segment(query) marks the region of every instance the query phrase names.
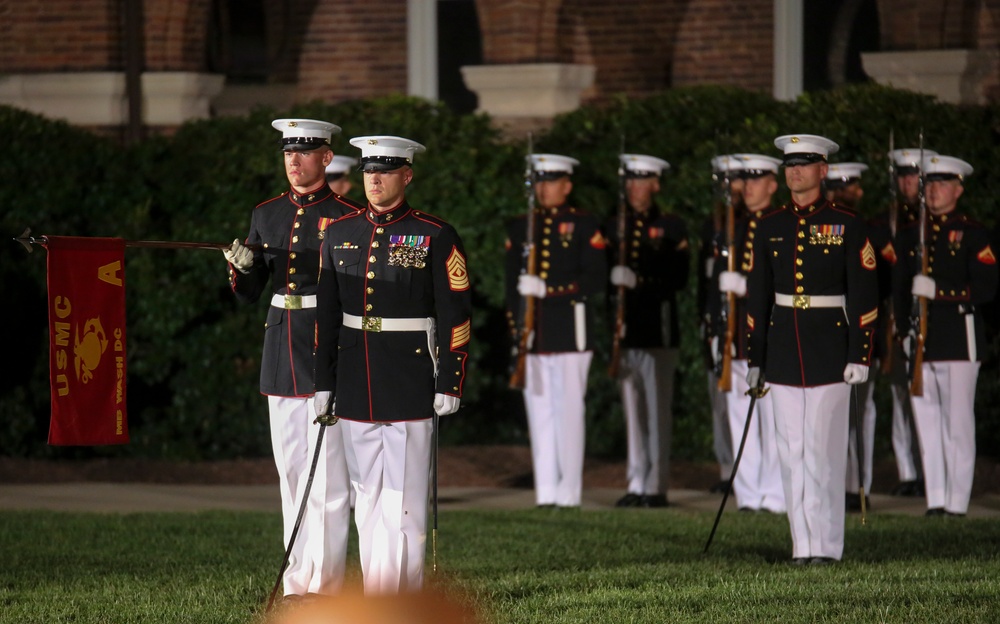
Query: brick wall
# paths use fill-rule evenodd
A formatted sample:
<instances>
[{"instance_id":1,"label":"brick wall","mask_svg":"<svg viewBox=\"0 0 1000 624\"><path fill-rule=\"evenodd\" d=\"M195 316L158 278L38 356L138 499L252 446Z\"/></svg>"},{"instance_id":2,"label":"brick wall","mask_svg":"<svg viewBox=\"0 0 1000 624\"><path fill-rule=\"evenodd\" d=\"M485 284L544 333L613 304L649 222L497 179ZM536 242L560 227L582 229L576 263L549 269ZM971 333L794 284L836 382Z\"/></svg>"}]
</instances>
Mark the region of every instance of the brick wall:
<instances>
[{"instance_id":1,"label":"brick wall","mask_svg":"<svg viewBox=\"0 0 1000 624\"><path fill-rule=\"evenodd\" d=\"M0 68L9 73L116 70L122 69L120 24L123 20L119 13L119 2L112 0L50 0L42 2L3 2L0 6Z\"/></svg>"},{"instance_id":2,"label":"brick wall","mask_svg":"<svg viewBox=\"0 0 1000 624\"><path fill-rule=\"evenodd\" d=\"M205 44L211 6L210 0L144 0L146 71L204 71L206 62Z\"/></svg>"},{"instance_id":3,"label":"brick wall","mask_svg":"<svg viewBox=\"0 0 1000 624\"><path fill-rule=\"evenodd\" d=\"M560 55L556 44L559 28L559 13L564 2L557 0L476 0L477 11L482 35L483 63L490 64L541 63L566 62Z\"/></svg>"},{"instance_id":4,"label":"brick wall","mask_svg":"<svg viewBox=\"0 0 1000 624\"><path fill-rule=\"evenodd\" d=\"M334 2L319 2L303 33L302 49L298 69L298 95L301 100L320 99L333 101L407 92L407 25L405 0L350 0Z\"/></svg>"},{"instance_id":5,"label":"brick wall","mask_svg":"<svg viewBox=\"0 0 1000 624\"><path fill-rule=\"evenodd\" d=\"M924 50L975 47L976 25L980 10L981 0L878 0L881 27L882 49L887 51L908 50Z\"/></svg>"},{"instance_id":6,"label":"brick wall","mask_svg":"<svg viewBox=\"0 0 1000 624\"><path fill-rule=\"evenodd\" d=\"M773 0L692 0L681 17L673 63L673 85L713 84L728 85L767 91L771 91L773 80Z\"/></svg>"}]
</instances>

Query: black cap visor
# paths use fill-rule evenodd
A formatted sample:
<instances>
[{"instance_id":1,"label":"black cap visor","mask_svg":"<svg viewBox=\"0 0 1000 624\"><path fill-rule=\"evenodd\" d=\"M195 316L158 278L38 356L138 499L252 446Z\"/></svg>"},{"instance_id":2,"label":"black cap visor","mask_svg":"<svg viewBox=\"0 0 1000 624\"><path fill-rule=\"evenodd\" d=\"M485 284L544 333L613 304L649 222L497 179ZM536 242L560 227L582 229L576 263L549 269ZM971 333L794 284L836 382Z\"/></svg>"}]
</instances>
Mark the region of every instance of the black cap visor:
<instances>
[{"instance_id":1,"label":"black cap visor","mask_svg":"<svg viewBox=\"0 0 1000 624\"><path fill-rule=\"evenodd\" d=\"M361 159L358 170L366 173L392 171L410 165L410 161L402 157L380 156L368 156Z\"/></svg>"},{"instance_id":2,"label":"black cap visor","mask_svg":"<svg viewBox=\"0 0 1000 624\"><path fill-rule=\"evenodd\" d=\"M926 173L925 180L927 182L957 180L961 181L963 177L958 174L947 172Z\"/></svg>"},{"instance_id":3,"label":"black cap visor","mask_svg":"<svg viewBox=\"0 0 1000 624\"><path fill-rule=\"evenodd\" d=\"M562 170L564 171L536 171L535 173L537 181L551 181L570 176L570 172Z\"/></svg>"},{"instance_id":4,"label":"black cap visor","mask_svg":"<svg viewBox=\"0 0 1000 624\"><path fill-rule=\"evenodd\" d=\"M287 137L281 139L282 151L308 151L318 149L322 147L331 145L328 140L320 137Z\"/></svg>"},{"instance_id":5,"label":"black cap visor","mask_svg":"<svg viewBox=\"0 0 1000 624\"><path fill-rule=\"evenodd\" d=\"M783 162L785 166L794 166L807 165L826 161L826 157L821 154L815 153L806 153L789 153L784 155Z\"/></svg>"}]
</instances>

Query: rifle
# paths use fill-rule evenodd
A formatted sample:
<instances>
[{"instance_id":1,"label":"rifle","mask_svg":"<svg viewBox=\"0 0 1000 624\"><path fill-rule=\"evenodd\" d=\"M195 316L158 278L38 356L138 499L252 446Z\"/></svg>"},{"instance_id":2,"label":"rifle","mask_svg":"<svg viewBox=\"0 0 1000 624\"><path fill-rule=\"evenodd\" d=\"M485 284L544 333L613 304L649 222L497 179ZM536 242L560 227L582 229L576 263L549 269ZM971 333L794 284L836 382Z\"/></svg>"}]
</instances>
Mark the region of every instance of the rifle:
<instances>
[{"instance_id":1,"label":"rifle","mask_svg":"<svg viewBox=\"0 0 1000 624\"><path fill-rule=\"evenodd\" d=\"M731 390L731 373L732 347L736 329L736 298L734 292L723 293L721 317L725 327L723 338L720 342L721 358L721 363L717 387L721 392L727 392ZM735 271L735 225L734 202L730 185L728 158L723 178L725 203L725 246L723 252L726 257L727 265L727 271Z\"/></svg>"},{"instance_id":2,"label":"rifle","mask_svg":"<svg viewBox=\"0 0 1000 624\"><path fill-rule=\"evenodd\" d=\"M894 132L891 128L889 140L888 174L890 199L889 208L889 218L890 240L895 241L898 224L898 213L897 184L894 157ZM892 369L892 364L895 341L895 326L893 297L890 295L887 306L888 320L885 340L886 350L881 367L881 372L888 375Z\"/></svg>"},{"instance_id":3,"label":"rifle","mask_svg":"<svg viewBox=\"0 0 1000 624\"><path fill-rule=\"evenodd\" d=\"M536 226L535 191L536 175L532 158L533 150L531 132L528 137L528 155L526 159L525 185L527 196L527 216L525 240L522 248L523 264L521 274L537 275L535 233ZM514 364L509 383L510 389L521 389L525 388L526 358L531 348L531 342L533 338L535 318L535 297L525 295L522 299L522 321L516 335Z\"/></svg>"},{"instance_id":4,"label":"rifle","mask_svg":"<svg viewBox=\"0 0 1000 624\"><path fill-rule=\"evenodd\" d=\"M921 397L923 393L922 384L922 372L923 352L927 329L927 301L925 297L915 295L913 302L913 308L911 314L911 334L915 333L910 360L911 364L911 384L910 388L911 396ZM917 252L920 259L922 275L928 275L929 259L926 246L927 214L924 173L922 168L924 151L923 146L924 137L922 128L919 137L919 146L920 152L918 164L919 183L918 187L919 205L919 234Z\"/></svg>"},{"instance_id":5,"label":"rifle","mask_svg":"<svg viewBox=\"0 0 1000 624\"><path fill-rule=\"evenodd\" d=\"M617 222L616 226L618 241L618 266L626 266L627 247L626 242L626 229L627 211L625 193L625 166L622 157L624 153L624 135L622 135L619 157ZM625 333L625 306L626 288L622 285L618 285L616 292L616 307L611 357L608 369L608 374L611 379L617 379L620 362L621 341Z\"/></svg>"}]
</instances>

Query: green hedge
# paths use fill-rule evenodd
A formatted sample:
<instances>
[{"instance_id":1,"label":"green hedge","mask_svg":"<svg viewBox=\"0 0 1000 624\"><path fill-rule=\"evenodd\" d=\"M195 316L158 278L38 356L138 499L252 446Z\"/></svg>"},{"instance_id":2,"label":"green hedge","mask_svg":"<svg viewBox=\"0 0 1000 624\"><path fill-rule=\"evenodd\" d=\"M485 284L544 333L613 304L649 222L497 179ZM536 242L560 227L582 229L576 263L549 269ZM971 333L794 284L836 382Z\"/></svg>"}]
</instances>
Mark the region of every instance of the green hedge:
<instances>
[{"instance_id":1,"label":"green hedge","mask_svg":"<svg viewBox=\"0 0 1000 624\"><path fill-rule=\"evenodd\" d=\"M423 142L429 150L417 157L415 182L407 191L412 204L453 222L465 240L475 292L474 334L468 391L460 416L442 420L442 443L525 443L526 431L520 397L506 388L507 356L502 305L504 221L522 212L525 138L506 142L483 116L457 116L441 106L402 96L330 105L315 103L281 111L260 108L245 116L184 124L173 137L151 139L128 149L71 127L9 108L0 108L0 127L9 143L0 158L3 234L14 237L28 224L35 233L222 242L245 236L254 205L287 189L272 118L290 116L328 119L344 128L333 144L336 152L357 155L347 139L364 134L398 134ZM252 307L237 304L229 291L221 252L127 249L130 446L85 449L47 448L48 396L44 251L28 255L17 244L0 245L0 293L5 294L9 360L18 363L0 382L0 448L5 455L50 456L124 455L181 458L225 458L269 455L266 403L257 392L261 332L266 301ZM604 216L614 207L618 148L623 134L627 151L656 154L673 165L664 181L663 204L688 220L693 244L712 203L708 159L720 152L753 151L774 155L773 137L792 132L825 134L843 146L837 159L867 161L865 211L883 207L887 194L886 147L892 129L898 146L914 145L922 127L929 147L967 159L977 168L961 204L992 224L992 204L1000 185L995 152L1000 117L997 108L955 107L907 92L868 86L809 94L792 103L781 103L761 94L726 88L679 89L641 100L620 99L602 108L584 108L558 118L549 132L535 138L535 150L572 155L582 161L575 179L574 202ZM687 319L677 386L675 456L710 459L710 426L695 326L694 274L680 310ZM605 376L607 335L594 363L588 403L588 448L594 454L621 455L625 445L616 388ZM995 363L990 362L980 377L980 448L986 453L1000 441ZM364 198L357 185L352 196Z\"/></svg>"}]
</instances>

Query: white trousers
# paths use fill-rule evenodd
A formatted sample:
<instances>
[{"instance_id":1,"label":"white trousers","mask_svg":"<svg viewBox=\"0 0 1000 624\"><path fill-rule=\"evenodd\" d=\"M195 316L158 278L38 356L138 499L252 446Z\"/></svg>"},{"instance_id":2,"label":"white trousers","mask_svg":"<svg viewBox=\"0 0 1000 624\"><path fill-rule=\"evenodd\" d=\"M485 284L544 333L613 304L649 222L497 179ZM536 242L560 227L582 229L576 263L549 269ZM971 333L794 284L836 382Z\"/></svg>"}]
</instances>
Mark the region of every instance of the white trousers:
<instances>
[{"instance_id":1,"label":"white trousers","mask_svg":"<svg viewBox=\"0 0 1000 624\"><path fill-rule=\"evenodd\" d=\"M326 427L321 451L306 508L283 578L284 595L303 595L307 593L334 594L341 589L345 572L348 536L350 528L349 479L345 456L343 422ZM273 455L278 474L283 520L283 544L287 548L301 504L321 425L315 424L313 399L268 396L270 428Z\"/></svg>"},{"instance_id":2,"label":"white trousers","mask_svg":"<svg viewBox=\"0 0 1000 624\"><path fill-rule=\"evenodd\" d=\"M738 507L756 510L764 509L777 513L784 513L786 509L781 474L781 466L778 453L773 411L769 400L757 400L755 405L742 455L733 484L733 489ZM729 427L732 438L732 447L738 451L746 424L751 398L746 394L749 389L746 379L748 368L747 361L733 359L731 363L731 390L725 393L727 404Z\"/></svg>"},{"instance_id":3,"label":"white trousers","mask_svg":"<svg viewBox=\"0 0 1000 624\"><path fill-rule=\"evenodd\" d=\"M894 347L892 364L889 376L892 404L892 416L891 437L894 454L897 464L899 480L903 482L920 479L919 451L915 423L909 391L910 382L907 375L905 354L897 343Z\"/></svg>"},{"instance_id":4,"label":"white trousers","mask_svg":"<svg viewBox=\"0 0 1000 624\"><path fill-rule=\"evenodd\" d=\"M859 408L862 412L862 443L864 487L866 494L870 493L872 484L873 459L876 419L876 408L874 400L874 394L877 363L871 367L868 380L857 386ZM848 457L846 472L846 491L853 494L859 493L857 438L856 428L854 419L849 416ZM849 405L852 415L854 410L852 389L852 396Z\"/></svg>"},{"instance_id":5,"label":"white trousers","mask_svg":"<svg viewBox=\"0 0 1000 624\"><path fill-rule=\"evenodd\" d=\"M922 457L926 496L928 508L943 508L950 513L967 513L972 488L976 455L974 400L980 363L974 361L924 362L922 369L923 377L923 397L912 397L913 410L918 432Z\"/></svg>"},{"instance_id":6,"label":"white trousers","mask_svg":"<svg viewBox=\"0 0 1000 624\"><path fill-rule=\"evenodd\" d=\"M356 490L355 520L359 537L359 548L365 594L372 595L417 591L422 588L426 538L433 430L432 419L414 421L383 423L345 421L352 472L351 480Z\"/></svg>"},{"instance_id":7,"label":"white trousers","mask_svg":"<svg viewBox=\"0 0 1000 624\"><path fill-rule=\"evenodd\" d=\"M845 485L850 387L845 382L806 388L772 384L769 394L773 409L787 510L793 544L793 557L828 557L839 560L843 555L845 515Z\"/></svg>"},{"instance_id":8,"label":"white trousers","mask_svg":"<svg viewBox=\"0 0 1000 624\"><path fill-rule=\"evenodd\" d=\"M666 494L668 485L670 450L671 446L673 383L679 352L675 349L658 348L654 349L623 349L620 366L620 385L627 436L627 492L640 495Z\"/></svg>"},{"instance_id":9,"label":"white trousers","mask_svg":"<svg viewBox=\"0 0 1000 624\"><path fill-rule=\"evenodd\" d=\"M707 373L707 387L712 419L713 443L713 451L720 468L720 479L724 481L730 478L735 457L729 424L726 394L718 389L718 377L710 369Z\"/></svg>"},{"instance_id":10,"label":"white trousers","mask_svg":"<svg viewBox=\"0 0 1000 624\"><path fill-rule=\"evenodd\" d=\"M534 476L536 504L572 507L581 505L585 442L585 398L588 372L592 357L592 351L554 354L528 355L526 361L526 383L523 391L529 428Z\"/></svg>"}]
</instances>

